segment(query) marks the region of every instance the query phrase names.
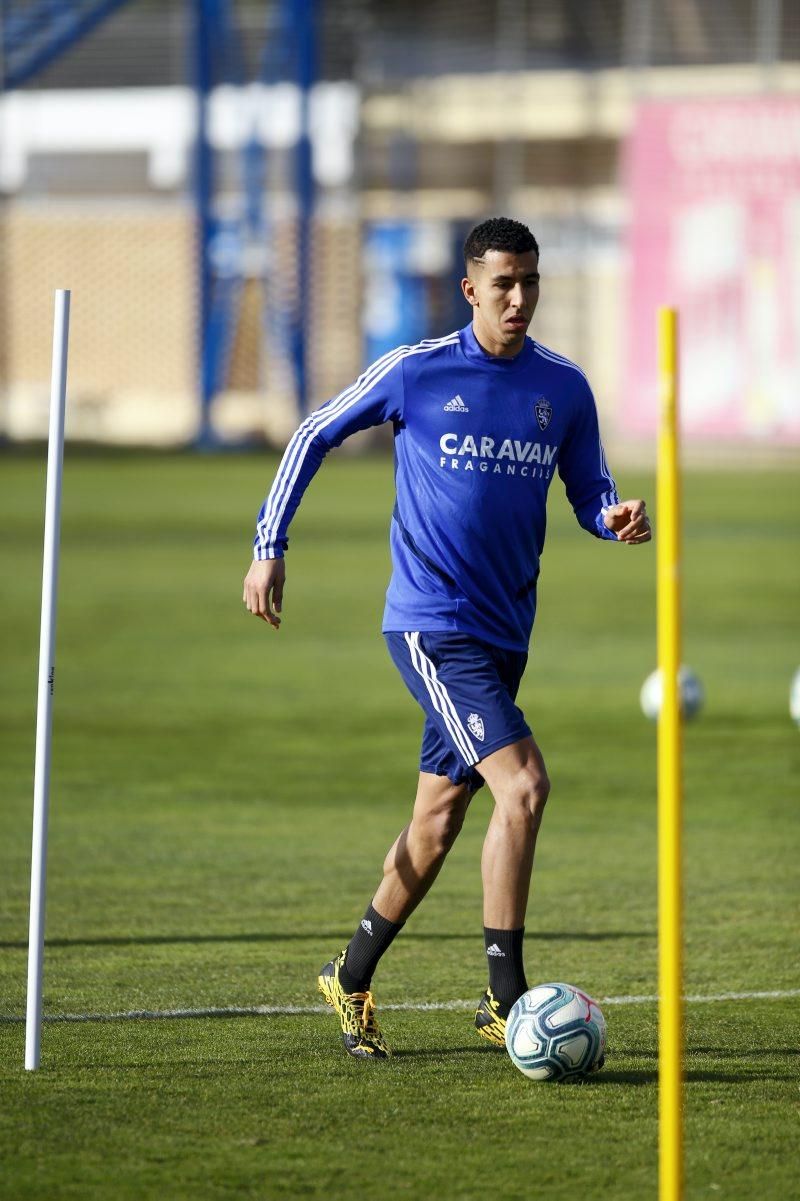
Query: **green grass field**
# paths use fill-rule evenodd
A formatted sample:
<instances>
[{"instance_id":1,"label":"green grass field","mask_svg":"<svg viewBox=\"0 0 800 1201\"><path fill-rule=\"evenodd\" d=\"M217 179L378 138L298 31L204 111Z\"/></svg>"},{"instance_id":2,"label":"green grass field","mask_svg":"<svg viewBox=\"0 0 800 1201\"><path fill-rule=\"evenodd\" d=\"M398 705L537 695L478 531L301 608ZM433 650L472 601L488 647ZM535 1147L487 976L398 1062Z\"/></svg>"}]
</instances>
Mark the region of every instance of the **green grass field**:
<instances>
[{"instance_id":1,"label":"green grass field","mask_svg":"<svg viewBox=\"0 0 800 1201\"><path fill-rule=\"evenodd\" d=\"M583 1087L532 1084L474 1034L470 1010L485 985L478 858L491 800L481 792L438 883L383 963L374 984L395 1058L384 1066L346 1059L332 1017L316 1010L315 972L347 939L373 890L384 851L406 819L415 783L420 717L390 662L379 633L391 506L391 463L333 456L315 482L293 527L284 625L278 635L244 613L240 597L254 514L276 466L268 457L110 456L66 453L45 976L47 1015L274 1006L302 1013L46 1023L40 1072L23 1072L27 916L44 483L43 457L0 457L3 646L0 697L0 1041L0 1195L5 1199L294 1198L637 1199L657 1196L657 1017L654 1003L606 1003L610 1050L605 1070ZM686 658L707 685L706 712L686 733L686 987L690 995L797 990L798 734L788 718L788 683L800 660L798 630L800 490L789 472L690 474L686 482ZM566 978L604 999L656 993L655 730L638 712L638 687L654 665L654 550L598 544L578 529L556 482L531 662L520 696L555 781L538 853L526 943L530 983ZM687 1007L687 1198L797 1198L798 998L781 998L692 1001ZM625 494L653 496L653 480L621 475ZM463 1001L464 1007L423 1012L415 1003Z\"/></svg>"}]
</instances>

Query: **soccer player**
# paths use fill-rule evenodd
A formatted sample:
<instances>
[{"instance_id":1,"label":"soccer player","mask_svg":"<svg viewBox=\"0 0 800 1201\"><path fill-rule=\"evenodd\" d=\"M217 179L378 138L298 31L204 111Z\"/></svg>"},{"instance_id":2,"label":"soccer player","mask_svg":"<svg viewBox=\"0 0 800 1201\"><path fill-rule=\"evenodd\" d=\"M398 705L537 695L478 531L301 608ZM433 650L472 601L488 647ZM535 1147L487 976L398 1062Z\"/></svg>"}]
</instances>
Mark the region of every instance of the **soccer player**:
<instances>
[{"instance_id":1,"label":"soccer player","mask_svg":"<svg viewBox=\"0 0 800 1201\"><path fill-rule=\"evenodd\" d=\"M371 981L378 962L433 883L461 827L473 794L486 782L495 801L482 853L485 943L489 981L474 1018L479 1036L502 1047L509 1008L527 989L523 960L524 927L535 845L550 786L542 754L515 699L526 664L546 522L546 496L557 469L580 525L596 537L634 547L651 539L650 525L642 499L620 501L601 446L595 402L584 373L574 363L526 336L539 296L538 244L527 227L508 218L493 218L475 227L465 241L462 291L473 312L471 324L447 336L397 348L370 366L355 383L304 420L290 442L257 522L253 561L243 584L246 608L277 629L281 622L288 526L325 454L357 430L393 422L397 494L390 534L393 569L382 623L389 653L425 716L418 786L411 819L387 853L379 886L347 947L320 971L319 989L339 1016L345 1049L353 1057L384 1060L391 1054L377 1022Z\"/></svg>"}]
</instances>

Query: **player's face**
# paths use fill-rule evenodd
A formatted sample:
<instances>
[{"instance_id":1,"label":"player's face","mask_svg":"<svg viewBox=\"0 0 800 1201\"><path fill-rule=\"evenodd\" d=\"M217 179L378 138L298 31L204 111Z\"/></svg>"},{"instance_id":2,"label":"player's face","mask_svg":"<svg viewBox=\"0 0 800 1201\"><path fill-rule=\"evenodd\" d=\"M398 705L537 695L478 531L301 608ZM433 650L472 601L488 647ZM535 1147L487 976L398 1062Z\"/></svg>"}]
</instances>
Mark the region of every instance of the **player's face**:
<instances>
[{"instance_id":1,"label":"player's face","mask_svg":"<svg viewBox=\"0 0 800 1201\"><path fill-rule=\"evenodd\" d=\"M469 276L462 281L462 289L466 298L473 308L473 322L475 335L484 349L497 356L513 356L522 349L527 331L539 298L539 283L538 256L533 250L519 255L496 250L488 250L482 261L469 263Z\"/></svg>"}]
</instances>

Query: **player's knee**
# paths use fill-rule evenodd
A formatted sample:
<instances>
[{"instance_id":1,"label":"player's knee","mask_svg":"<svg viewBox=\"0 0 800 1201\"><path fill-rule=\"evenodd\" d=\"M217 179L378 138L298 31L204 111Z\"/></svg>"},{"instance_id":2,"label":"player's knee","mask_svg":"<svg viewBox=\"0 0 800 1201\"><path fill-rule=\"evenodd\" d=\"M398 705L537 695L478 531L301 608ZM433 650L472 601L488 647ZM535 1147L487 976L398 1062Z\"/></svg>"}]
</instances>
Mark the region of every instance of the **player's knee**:
<instances>
[{"instance_id":1,"label":"player's knee","mask_svg":"<svg viewBox=\"0 0 800 1201\"><path fill-rule=\"evenodd\" d=\"M546 771L538 766L526 766L520 770L510 782L504 798L504 809L511 820L520 821L539 827L550 791L550 782Z\"/></svg>"},{"instance_id":2,"label":"player's knee","mask_svg":"<svg viewBox=\"0 0 800 1201\"><path fill-rule=\"evenodd\" d=\"M453 786L453 790L448 790L436 805L427 810L421 822L423 828L421 832L433 855L437 857L444 857L451 848L461 830L469 801L469 795L463 787Z\"/></svg>"},{"instance_id":3,"label":"player's knee","mask_svg":"<svg viewBox=\"0 0 800 1201\"><path fill-rule=\"evenodd\" d=\"M527 779L523 787L524 804L531 819L536 823L540 822L550 793L550 780L545 770L537 769L527 772Z\"/></svg>"},{"instance_id":4,"label":"player's knee","mask_svg":"<svg viewBox=\"0 0 800 1201\"><path fill-rule=\"evenodd\" d=\"M440 815L436 815L430 824L428 834L433 854L437 857L443 857L448 853L455 841L461 829L463 822L462 816L449 812Z\"/></svg>"}]
</instances>

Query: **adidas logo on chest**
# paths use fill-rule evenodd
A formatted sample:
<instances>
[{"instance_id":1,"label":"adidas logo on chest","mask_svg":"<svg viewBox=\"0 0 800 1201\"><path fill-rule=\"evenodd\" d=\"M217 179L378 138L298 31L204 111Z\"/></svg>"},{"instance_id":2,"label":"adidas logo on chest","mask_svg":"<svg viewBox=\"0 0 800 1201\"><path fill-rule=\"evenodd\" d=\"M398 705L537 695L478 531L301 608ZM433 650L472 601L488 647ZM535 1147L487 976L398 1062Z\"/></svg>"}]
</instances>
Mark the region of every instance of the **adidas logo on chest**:
<instances>
[{"instance_id":1,"label":"adidas logo on chest","mask_svg":"<svg viewBox=\"0 0 800 1201\"><path fill-rule=\"evenodd\" d=\"M451 412L468 413L469 411L469 407L465 403L459 394L455 396L443 406L443 412Z\"/></svg>"}]
</instances>

